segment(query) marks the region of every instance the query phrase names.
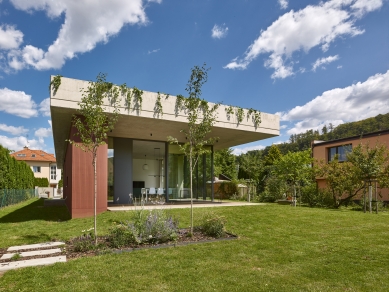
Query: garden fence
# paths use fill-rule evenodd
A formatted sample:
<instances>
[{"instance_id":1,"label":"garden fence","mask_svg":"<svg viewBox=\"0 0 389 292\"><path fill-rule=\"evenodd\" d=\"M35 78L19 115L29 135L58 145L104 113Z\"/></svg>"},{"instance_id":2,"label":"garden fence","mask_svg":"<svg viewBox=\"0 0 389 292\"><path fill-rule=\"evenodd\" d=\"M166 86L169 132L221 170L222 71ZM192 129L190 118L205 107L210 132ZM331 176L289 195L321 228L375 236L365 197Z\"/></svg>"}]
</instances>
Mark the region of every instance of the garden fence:
<instances>
[{"instance_id":1,"label":"garden fence","mask_svg":"<svg viewBox=\"0 0 389 292\"><path fill-rule=\"evenodd\" d=\"M37 193L35 189L24 189L20 190L12 189L0 189L0 208L2 208L6 206L16 204L34 197L37 197Z\"/></svg>"}]
</instances>

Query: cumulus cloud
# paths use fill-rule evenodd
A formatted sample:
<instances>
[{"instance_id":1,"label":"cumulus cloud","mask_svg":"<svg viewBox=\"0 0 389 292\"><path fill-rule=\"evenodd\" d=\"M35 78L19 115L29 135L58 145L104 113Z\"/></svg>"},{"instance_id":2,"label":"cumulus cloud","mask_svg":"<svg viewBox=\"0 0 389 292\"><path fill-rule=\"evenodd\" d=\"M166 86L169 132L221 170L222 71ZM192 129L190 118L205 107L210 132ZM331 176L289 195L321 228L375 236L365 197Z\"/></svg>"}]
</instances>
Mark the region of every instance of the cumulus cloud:
<instances>
[{"instance_id":1,"label":"cumulus cloud","mask_svg":"<svg viewBox=\"0 0 389 292\"><path fill-rule=\"evenodd\" d=\"M32 101L31 95L27 95L24 91L14 91L7 88L2 88L4 89L0 89L0 111L1 111L21 117L26 118L36 117L38 115L37 106L33 100Z\"/></svg>"},{"instance_id":2,"label":"cumulus cloud","mask_svg":"<svg viewBox=\"0 0 389 292\"><path fill-rule=\"evenodd\" d=\"M312 70L315 71L316 71L316 69L320 67L324 68L324 65L326 65L339 59L339 56L337 55L333 56L331 56L323 58L320 58L315 61L312 65Z\"/></svg>"},{"instance_id":3,"label":"cumulus cloud","mask_svg":"<svg viewBox=\"0 0 389 292\"><path fill-rule=\"evenodd\" d=\"M39 113L40 111L43 116L51 116L50 107L50 98L47 98L43 100L39 105Z\"/></svg>"},{"instance_id":4,"label":"cumulus cloud","mask_svg":"<svg viewBox=\"0 0 389 292\"><path fill-rule=\"evenodd\" d=\"M262 54L270 54L264 64L266 68L272 68L274 72L271 77L274 79L279 78L285 78L294 74L293 67L294 63L292 59L293 53L301 50L306 52L315 47L320 46L323 52L327 51L332 43L338 38L347 36L354 37L365 32L355 26L355 21L367 13L376 10L382 6L382 0L333 0L325 2L321 2L317 5L310 5L298 11L290 11L281 16L275 21L265 30L261 31L259 37L250 45L242 58L235 58L223 68L234 69L246 69L250 63Z\"/></svg>"},{"instance_id":5,"label":"cumulus cloud","mask_svg":"<svg viewBox=\"0 0 389 292\"><path fill-rule=\"evenodd\" d=\"M9 133L13 135L20 135L24 134L28 132L29 131L22 126L17 127L11 126L9 126L5 124L0 124L0 131L8 132Z\"/></svg>"},{"instance_id":6,"label":"cumulus cloud","mask_svg":"<svg viewBox=\"0 0 389 292\"><path fill-rule=\"evenodd\" d=\"M333 125L360 120L375 116L379 114L384 114L389 112L389 69L386 73L380 74L380 73L370 77L365 81L356 83L344 88L337 88L326 91L309 102L302 106L297 106L287 112L278 113L282 121L296 122L293 128L288 130L288 134L301 133L308 129L320 129L326 124L332 123Z\"/></svg>"},{"instance_id":7,"label":"cumulus cloud","mask_svg":"<svg viewBox=\"0 0 389 292\"><path fill-rule=\"evenodd\" d=\"M281 9L287 9L288 5L288 0L278 0L279 6L280 4Z\"/></svg>"},{"instance_id":8,"label":"cumulus cloud","mask_svg":"<svg viewBox=\"0 0 389 292\"><path fill-rule=\"evenodd\" d=\"M84 1L64 0L60 1L44 0L10 0L15 8L26 12L43 11L51 18L57 18L63 14L65 19L58 33L57 39L48 47L47 51L30 45L18 49L8 54L8 65L15 70L19 70L27 67L31 67L38 70L57 69L61 68L67 60L74 58L78 54L88 52L94 49L97 44L102 43L106 43L112 37L118 34L123 26L139 24L142 25L147 24L147 19L144 1L140 0L122 0L100 1L98 5L93 1ZM145 3L152 2L161 3L161 0L149 0Z\"/></svg>"},{"instance_id":9,"label":"cumulus cloud","mask_svg":"<svg viewBox=\"0 0 389 292\"><path fill-rule=\"evenodd\" d=\"M248 151L257 150L261 150L265 148L265 146L260 145L256 145L254 146L250 146L241 148L239 147L234 147L232 153L235 155L239 155L247 153Z\"/></svg>"},{"instance_id":10,"label":"cumulus cloud","mask_svg":"<svg viewBox=\"0 0 389 292\"><path fill-rule=\"evenodd\" d=\"M212 29L212 38L219 39L226 37L226 36L228 32L228 27L224 24L220 26L215 24L213 28Z\"/></svg>"},{"instance_id":11,"label":"cumulus cloud","mask_svg":"<svg viewBox=\"0 0 389 292\"><path fill-rule=\"evenodd\" d=\"M14 151L18 151L22 149L23 149L23 147L28 145L30 149L44 149L45 145L44 141L45 140L41 139L36 140L36 139L27 140L27 138L23 136L13 137L9 137L0 135L0 144L4 147Z\"/></svg>"},{"instance_id":12,"label":"cumulus cloud","mask_svg":"<svg viewBox=\"0 0 389 292\"><path fill-rule=\"evenodd\" d=\"M50 137L52 134L52 127L51 120L48 120L48 124L49 122L50 127L46 128L39 128L39 129L35 131L35 136L39 138L43 138Z\"/></svg>"},{"instance_id":13,"label":"cumulus cloud","mask_svg":"<svg viewBox=\"0 0 389 292\"><path fill-rule=\"evenodd\" d=\"M23 34L20 30L16 30L14 26L6 25L1 25L0 28L0 50L7 50L14 49L18 48L23 41Z\"/></svg>"}]
</instances>

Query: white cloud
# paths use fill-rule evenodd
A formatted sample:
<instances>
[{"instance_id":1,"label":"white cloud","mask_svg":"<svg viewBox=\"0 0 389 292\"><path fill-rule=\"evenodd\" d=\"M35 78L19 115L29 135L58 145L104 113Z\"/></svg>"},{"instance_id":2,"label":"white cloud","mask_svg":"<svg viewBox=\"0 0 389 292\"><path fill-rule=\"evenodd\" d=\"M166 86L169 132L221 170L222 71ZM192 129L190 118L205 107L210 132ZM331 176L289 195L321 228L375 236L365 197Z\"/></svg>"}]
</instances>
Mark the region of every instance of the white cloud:
<instances>
[{"instance_id":1,"label":"white cloud","mask_svg":"<svg viewBox=\"0 0 389 292\"><path fill-rule=\"evenodd\" d=\"M315 71L316 71L316 69L320 67L324 68L324 65L328 64L335 61L339 59L339 56L337 55L333 56L331 56L323 58L320 58L315 61L312 65L312 70Z\"/></svg>"},{"instance_id":2,"label":"white cloud","mask_svg":"<svg viewBox=\"0 0 389 292\"><path fill-rule=\"evenodd\" d=\"M384 114L389 112L389 70L385 73L379 74L369 77L366 81L356 83L344 88L336 88L323 93L304 105L296 107L287 112L279 113L281 121L297 121L292 129L288 130L288 134L301 133L308 129L321 129L323 125L331 123L335 125L345 122L351 122L373 117L379 114Z\"/></svg>"},{"instance_id":3,"label":"white cloud","mask_svg":"<svg viewBox=\"0 0 389 292\"><path fill-rule=\"evenodd\" d=\"M265 62L265 67L275 69L272 78L285 78L294 74L292 57L293 53L302 50L306 52L315 47L320 46L323 52L328 50L331 43L340 37L350 36L352 37L363 33L364 31L355 26L355 21L366 13L377 9L382 6L382 0L333 0L325 2L321 2L317 5L310 5L296 12L292 10L281 16L275 21L265 30L261 31L260 36L250 45L242 58L235 58L223 68L234 69L246 69L249 64L261 54L270 54L268 58Z\"/></svg>"},{"instance_id":4,"label":"white cloud","mask_svg":"<svg viewBox=\"0 0 389 292\"><path fill-rule=\"evenodd\" d=\"M64 0L60 1L44 0L10 0L16 8L30 13L36 11L44 11L51 18L55 18L64 15L64 22L60 29L56 40L50 45L46 51L31 45L27 45L8 56L8 62L10 67L17 70L27 67L32 67L38 70L57 69L62 67L67 60L74 58L78 54L88 52L94 49L97 44L108 42L110 38L118 34L124 25L147 24L144 1L140 0L122 0L100 1L98 5L93 1L84 1ZM152 2L161 3L161 0L148 0L147 3Z\"/></svg>"},{"instance_id":5,"label":"white cloud","mask_svg":"<svg viewBox=\"0 0 389 292\"><path fill-rule=\"evenodd\" d=\"M51 120L48 120L48 124L49 122L50 127L46 128L39 128L39 129L35 131L35 136L39 138L43 138L50 137L52 134L52 127Z\"/></svg>"},{"instance_id":6,"label":"white cloud","mask_svg":"<svg viewBox=\"0 0 389 292\"><path fill-rule=\"evenodd\" d=\"M4 89L0 89L0 111L1 111L21 117L26 118L36 117L38 115L38 111L36 110L36 106L35 102L31 98L31 96L26 94L22 91L14 91L7 88L2 88Z\"/></svg>"},{"instance_id":7,"label":"white cloud","mask_svg":"<svg viewBox=\"0 0 389 292\"><path fill-rule=\"evenodd\" d=\"M10 137L0 135L0 143L2 146L11 150L18 151L22 149L23 149L23 147L28 145L30 149L44 149L45 145L43 139L37 139L39 140L33 139L28 141L26 137L21 136L9 138Z\"/></svg>"},{"instance_id":8,"label":"white cloud","mask_svg":"<svg viewBox=\"0 0 389 292\"><path fill-rule=\"evenodd\" d=\"M0 124L0 131L8 132L9 133L13 135L20 135L24 134L28 132L29 131L22 126L17 127L11 126L9 126L5 124Z\"/></svg>"},{"instance_id":9,"label":"white cloud","mask_svg":"<svg viewBox=\"0 0 389 292\"><path fill-rule=\"evenodd\" d=\"M160 48L152 50L150 51L149 49L148 54L156 53L161 49L158 49Z\"/></svg>"},{"instance_id":10,"label":"white cloud","mask_svg":"<svg viewBox=\"0 0 389 292\"><path fill-rule=\"evenodd\" d=\"M226 36L228 32L228 27L224 24L220 26L215 24L213 28L212 29L212 38L220 39L226 37Z\"/></svg>"},{"instance_id":11,"label":"white cloud","mask_svg":"<svg viewBox=\"0 0 389 292\"><path fill-rule=\"evenodd\" d=\"M247 151L257 150L261 150L265 148L266 147L261 145L257 145L255 146L250 146L241 148L237 147L234 147L232 153L235 155L239 155L249 152Z\"/></svg>"},{"instance_id":12,"label":"white cloud","mask_svg":"<svg viewBox=\"0 0 389 292\"><path fill-rule=\"evenodd\" d=\"M39 106L39 110L43 116L51 116L50 105L50 98L47 98L45 99L41 102Z\"/></svg>"},{"instance_id":13,"label":"white cloud","mask_svg":"<svg viewBox=\"0 0 389 292\"><path fill-rule=\"evenodd\" d=\"M281 9L287 9L288 5L288 0L278 0L279 6L280 4Z\"/></svg>"},{"instance_id":14,"label":"white cloud","mask_svg":"<svg viewBox=\"0 0 389 292\"><path fill-rule=\"evenodd\" d=\"M15 49L19 47L23 40L23 34L20 30L16 30L14 26L6 25L1 25L0 28L0 50L6 50Z\"/></svg>"},{"instance_id":15,"label":"white cloud","mask_svg":"<svg viewBox=\"0 0 389 292\"><path fill-rule=\"evenodd\" d=\"M342 65L338 65L337 68L337 69L341 69L343 66Z\"/></svg>"}]
</instances>

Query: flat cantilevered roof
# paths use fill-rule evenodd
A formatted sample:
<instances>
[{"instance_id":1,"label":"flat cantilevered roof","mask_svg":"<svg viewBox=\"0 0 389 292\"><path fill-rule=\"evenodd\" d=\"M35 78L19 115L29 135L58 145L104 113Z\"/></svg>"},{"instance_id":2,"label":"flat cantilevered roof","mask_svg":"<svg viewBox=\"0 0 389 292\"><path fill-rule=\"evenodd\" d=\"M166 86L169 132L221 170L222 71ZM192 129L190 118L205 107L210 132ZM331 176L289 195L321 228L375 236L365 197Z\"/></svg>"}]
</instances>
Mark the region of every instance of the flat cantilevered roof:
<instances>
[{"instance_id":1,"label":"flat cantilevered roof","mask_svg":"<svg viewBox=\"0 0 389 292\"><path fill-rule=\"evenodd\" d=\"M186 143L185 135L179 131L186 128L187 120L184 110L176 112L176 96L169 96L166 100L166 96L162 94L161 99L163 114L158 114L155 109L158 93L144 91L142 98L142 106L141 111L134 106L134 101L129 109L127 106L123 97L120 103L120 114L119 119L114 129L108 136L113 137L130 138L144 140L167 141L167 137L170 136L177 138L179 142ZM235 113L228 115L226 110L229 106L221 105L217 111L217 118L212 130L211 137L218 137L217 141L214 145L214 149L217 150L265 139L279 135L279 116L261 112L261 123L256 127L251 118L247 119L247 114L248 110L244 109L244 117L242 122L238 123ZM81 101L83 89L88 88L89 82L87 81L61 77L61 84L55 96L52 89L50 96L50 103L54 143L57 162L59 168L62 168L68 143L72 117L79 108L78 103ZM112 107L110 107L107 100L105 107L107 113L112 112Z\"/></svg>"}]
</instances>

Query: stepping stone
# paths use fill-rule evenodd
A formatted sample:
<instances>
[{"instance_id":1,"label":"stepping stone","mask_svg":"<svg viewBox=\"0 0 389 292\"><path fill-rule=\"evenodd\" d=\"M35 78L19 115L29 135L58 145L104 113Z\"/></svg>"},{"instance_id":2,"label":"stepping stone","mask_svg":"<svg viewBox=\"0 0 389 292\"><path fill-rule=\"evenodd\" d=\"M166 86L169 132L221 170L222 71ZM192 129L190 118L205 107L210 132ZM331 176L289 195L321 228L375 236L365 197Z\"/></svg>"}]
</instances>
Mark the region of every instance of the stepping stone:
<instances>
[{"instance_id":1,"label":"stepping stone","mask_svg":"<svg viewBox=\"0 0 389 292\"><path fill-rule=\"evenodd\" d=\"M18 246L14 246L7 249L7 251L14 251L30 249L46 248L58 246L65 245L65 243L63 242L47 242L45 243L35 244Z\"/></svg>"},{"instance_id":2,"label":"stepping stone","mask_svg":"<svg viewBox=\"0 0 389 292\"><path fill-rule=\"evenodd\" d=\"M22 257L26 257L40 255L47 255L51 254L60 253L61 251L61 249L57 248L55 249L39 250L27 252L22 252L18 254ZM10 259L17 253L7 253L9 254L4 254L0 259Z\"/></svg>"},{"instance_id":3,"label":"stepping stone","mask_svg":"<svg viewBox=\"0 0 389 292\"><path fill-rule=\"evenodd\" d=\"M34 266L47 265L53 264L59 262L66 262L66 256L59 256L55 257L50 257L46 258L36 259L27 260L10 262L4 263L0 263L0 272L18 268Z\"/></svg>"}]
</instances>

